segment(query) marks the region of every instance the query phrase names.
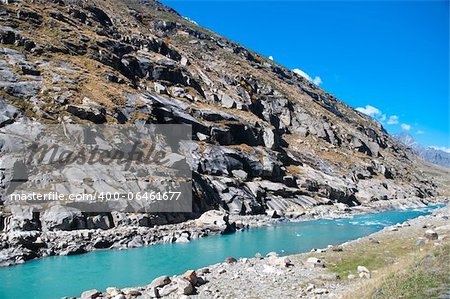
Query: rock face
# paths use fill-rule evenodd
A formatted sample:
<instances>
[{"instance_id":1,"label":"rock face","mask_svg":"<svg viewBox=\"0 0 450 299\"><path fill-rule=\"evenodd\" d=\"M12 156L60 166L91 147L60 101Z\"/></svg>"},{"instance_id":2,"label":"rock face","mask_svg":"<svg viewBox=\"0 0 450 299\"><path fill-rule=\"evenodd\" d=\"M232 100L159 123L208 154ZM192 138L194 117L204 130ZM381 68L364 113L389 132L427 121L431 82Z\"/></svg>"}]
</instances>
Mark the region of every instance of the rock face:
<instances>
[{"instance_id":1,"label":"rock face","mask_svg":"<svg viewBox=\"0 0 450 299\"><path fill-rule=\"evenodd\" d=\"M45 230L65 230L82 229L86 227L84 225L81 211L75 208L57 205L50 208L44 212L42 216L43 228Z\"/></svg>"},{"instance_id":2,"label":"rock face","mask_svg":"<svg viewBox=\"0 0 450 299\"><path fill-rule=\"evenodd\" d=\"M117 213L87 215L71 208L56 205L38 215L21 210L4 217L9 230L67 231L81 229L105 229L130 225L149 227L199 218L197 223L207 230L223 233L233 232L235 227L227 222L227 215L252 215L269 214L275 218L330 208L340 211L356 206L384 206L385 202L422 204L436 194L434 183L415 168L413 156L400 144L389 136L379 123L349 107L322 89L287 69L228 40L187 21L171 9L155 1L92 0L88 5L79 1L18 1L4 5L0 30L0 128L7 128L18 123L51 124L72 123L119 124L190 124L193 138L192 174L193 212L184 214L126 215ZM0 170L0 190L5 190L14 177L9 170ZM192 236L167 236L167 241L188 242ZM0 140L0 153L8 152L15 144ZM102 248L110 246L109 240L98 240L95 246ZM118 184L114 174L103 178L114 186ZM140 246L143 241L136 238L129 247Z\"/></svg>"}]
</instances>

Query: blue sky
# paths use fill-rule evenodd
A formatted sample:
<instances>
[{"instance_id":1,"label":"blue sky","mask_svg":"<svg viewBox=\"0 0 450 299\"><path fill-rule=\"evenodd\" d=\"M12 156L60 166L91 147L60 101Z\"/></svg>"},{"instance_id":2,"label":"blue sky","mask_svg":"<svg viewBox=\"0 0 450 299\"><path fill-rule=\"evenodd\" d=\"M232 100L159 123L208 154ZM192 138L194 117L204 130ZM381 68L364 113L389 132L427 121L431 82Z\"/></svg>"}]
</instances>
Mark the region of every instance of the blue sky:
<instances>
[{"instance_id":1,"label":"blue sky","mask_svg":"<svg viewBox=\"0 0 450 299\"><path fill-rule=\"evenodd\" d=\"M267 57L272 56L275 61L291 69L299 69L306 73L323 88L348 104L379 119L390 133L408 132L424 145L450 147L449 66L449 1L380 1L376 2L362 1L315 1L230 1L164 0L162 2L198 23Z\"/></svg>"}]
</instances>

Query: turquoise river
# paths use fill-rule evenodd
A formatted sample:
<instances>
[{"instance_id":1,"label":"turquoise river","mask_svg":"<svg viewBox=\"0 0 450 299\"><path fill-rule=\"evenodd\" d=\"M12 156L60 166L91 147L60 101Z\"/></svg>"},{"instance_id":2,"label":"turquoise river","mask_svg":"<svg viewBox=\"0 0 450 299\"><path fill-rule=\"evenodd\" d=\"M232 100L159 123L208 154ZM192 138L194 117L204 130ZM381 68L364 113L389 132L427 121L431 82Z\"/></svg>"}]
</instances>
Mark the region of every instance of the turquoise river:
<instances>
[{"instance_id":1,"label":"turquoise river","mask_svg":"<svg viewBox=\"0 0 450 299\"><path fill-rule=\"evenodd\" d=\"M227 256L240 257L252 257L258 252L265 254L271 251L275 251L282 255L307 252L314 248L321 248L366 236L380 230L384 227L423 215L429 214L436 205L425 208L383 212L331 220L326 219L293 223L282 223L272 226L248 230L228 235L214 236L192 241L184 244L164 244L121 251L109 250L93 252L81 255L49 257L10 267L0 268L0 299L16 299L27 298L40 299L60 298L66 296L78 296L84 291L90 289L104 290L110 286L122 287L146 285L154 278L164 274L171 275L181 273L188 269L196 269L223 261Z\"/></svg>"}]
</instances>

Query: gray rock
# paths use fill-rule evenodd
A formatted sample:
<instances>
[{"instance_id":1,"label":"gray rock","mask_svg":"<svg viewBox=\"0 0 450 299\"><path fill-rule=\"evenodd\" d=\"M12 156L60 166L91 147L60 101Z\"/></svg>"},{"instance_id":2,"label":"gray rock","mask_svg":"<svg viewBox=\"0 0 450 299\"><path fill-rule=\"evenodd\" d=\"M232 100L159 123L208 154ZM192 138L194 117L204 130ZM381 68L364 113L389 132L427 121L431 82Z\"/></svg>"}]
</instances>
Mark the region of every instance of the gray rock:
<instances>
[{"instance_id":1,"label":"gray rock","mask_svg":"<svg viewBox=\"0 0 450 299\"><path fill-rule=\"evenodd\" d=\"M86 291L81 294L81 299L93 299L97 298L101 296L101 292L98 291L94 289L95 290L90 290Z\"/></svg>"},{"instance_id":2,"label":"gray rock","mask_svg":"<svg viewBox=\"0 0 450 299\"><path fill-rule=\"evenodd\" d=\"M214 210L210 210L202 214L199 218L195 220L196 224L202 227L213 230L218 231L222 233L227 233L232 231L233 229L231 226L229 222L229 217L225 212L221 211Z\"/></svg>"},{"instance_id":3,"label":"gray rock","mask_svg":"<svg viewBox=\"0 0 450 299\"><path fill-rule=\"evenodd\" d=\"M188 270L183 274L183 278L187 280L194 286L197 284L197 280L198 280L197 274L195 270Z\"/></svg>"},{"instance_id":4,"label":"gray rock","mask_svg":"<svg viewBox=\"0 0 450 299\"><path fill-rule=\"evenodd\" d=\"M224 93L222 94L220 94L220 99L221 103L224 108L229 108L227 109L235 108L236 106L236 102L228 95Z\"/></svg>"},{"instance_id":5,"label":"gray rock","mask_svg":"<svg viewBox=\"0 0 450 299\"><path fill-rule=\"evenodd\" d=\"M166 94L167 92L167 91L164 85L161 84L157 82L154 83L154 88L155 92L157 92L159 94Z\"/></svg>"},{"instance_id":6,"label":"gray rock","mask_svg":"<svg viewBox=\"0 0 450 299\"><path fill-rule=\"evenodd\" d=\"M232 257L227 257L224 262L228 264L232 264L237 263L237 262L236 258Z\"/></svg>"},{"instance_id":7,"label":"gray rock","mask_svg":"<svg viewBox=\"0 0 450 299\"><path fill-rule=\"evenodd\" d=\"M101 124L106 122L106 110L103 108L90 107L86 106L74 105L68 105L67 107L67 111L72 114L82 119L88 120L92 122L97 124Z\"/></svg>"},{"instance_id":8,"label":"gray rock","mask_svg":"<svg viewBox=\"0 0 450 299\"><path fill-rule=\"evenodd\" d=\"M42 83L37 81L31 81L27 82L26 81L22 82L10 83L4 82L0 82L0 88L2 88L9 94L20 98L24 98L28 99L32 97L37 95L41 89L42 85Z\"/></svg>"},{"instance_id":9,"label":"gray rock","mask_svg":"<svg viewBox=\"0 0 450 299\"><path fill-rule=\"evenodd\" d=\"M43 229L50 230L71 230L84 228L84 223L83 216L80 210L76 209L76 208L58 205L56 205L51 207L43 213L41 218Z\"/></svg>"},{"instance_id":10,"label":"gray rock","mask_svg":"<svg viewBox=\"0 0 450 299\"><path fill-rule=\"evenodd\" d=\"M171 283L171 279L167 276L161 276L159 277L154 279L149 285L150 288L162 287L167 285Z\"/></svg>"},{"instance_id":11,"label":"gray rock","mask_svg":"<svg viewBox=\"0 0 450 299\"><path fill-rule=\"evenodd\" d=\"M166 285L159 290L159 294L161 297L168 296L168 295L173 293L173 292L177 291L177 285L171 284L167 285Z\"/></svg>"},{"instance_id":12,"label":"gray rock","mask_svg":"<svg viewBox=\"0 0 450 299\"><path fill-rule=\"evenodd\" d=\"M40 230L39 213L33 213L33 207L24 205L15 205L10 207L12 216L10 217L8 226L6 228L7 231L21 231Z\"/></svg>"},{"instance_id":13,"label":"gray rock","mask_svg":"<svg viewBox=\"0 0 450 299\"><path fill-rule=\"evenodd\" d=\"M358 273L364 272L365 273L370 273L370 271L364 266L357 266L357 269Z\"/></svg>"},{"instance_id":14,"label":"gray rock","mask_svg":"<svg viewBox=\"0 0 450 299\"><path fill-rule=\"evenodd\" d=\"M180 294L185 295L189 295L193 294L194 290L194 288L191 283L191 282L186 279L181 277L178 277L174 280L177 286L177 292Z\"/></svg>"},{"instance_id":15,"label":"gray rock","mask_svg":"<svg viewBox=\"0 0 450 299\"><path fill-rule=\"evenodd\" d=\"M246 180L248 175L245 171L238 169L240 170L233 170L231 171L234 177L244 180Z\"/></svg>"},{"instance_id":16,"label":"gray rock","mask_svg":"<svg viewBox=\"0 0 450 299\"><path fill-rule=\"evenodd\" d=\"M426 230L424 236L427 240L437 240L438 238L438 236L437 232L436 232L432 230Z\"/></svg>"},{"instance_id":17,"label":"gray rock","mask_svg":"<svg viewBox=\"0 0 450 299\"><path fill-rule=\"evenodd\" d=\"M21 111L15 107L6 103L3 99L0 98L0 111L2 111L0 115L0 127L13 123L17 118L21 116Z\"/></svg>"}]
</instances>

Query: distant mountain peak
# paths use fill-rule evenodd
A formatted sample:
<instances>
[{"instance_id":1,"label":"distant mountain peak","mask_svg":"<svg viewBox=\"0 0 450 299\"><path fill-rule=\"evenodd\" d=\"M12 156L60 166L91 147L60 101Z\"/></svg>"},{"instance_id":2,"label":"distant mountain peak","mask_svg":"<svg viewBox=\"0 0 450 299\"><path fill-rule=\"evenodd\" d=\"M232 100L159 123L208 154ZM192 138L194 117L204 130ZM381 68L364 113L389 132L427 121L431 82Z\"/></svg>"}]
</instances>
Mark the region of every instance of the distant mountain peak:
<instances>
[{"instance_id":1,"label":"distant mountain peak","mask_svg":"<svg viewBox=\"0 0 450 299\"><path fill-rule=\"evenodd\" d=\"M446 167L450 167L450 150L449 148L433 146L425 147L415 140L410 134L405 133L395 134L394 136L397 140L413 150L415 154L416 154L423 159L432 163L442 166Z\"/></svg>"}]
</instances>

